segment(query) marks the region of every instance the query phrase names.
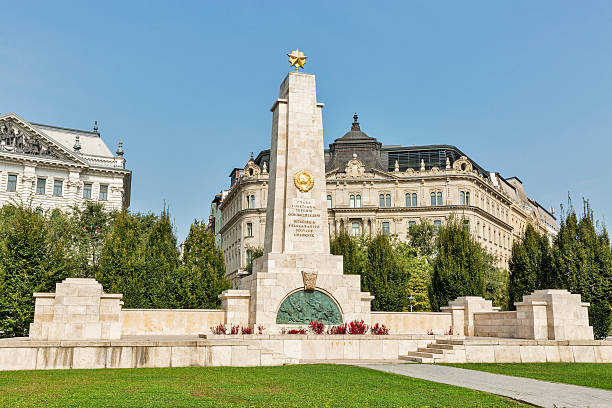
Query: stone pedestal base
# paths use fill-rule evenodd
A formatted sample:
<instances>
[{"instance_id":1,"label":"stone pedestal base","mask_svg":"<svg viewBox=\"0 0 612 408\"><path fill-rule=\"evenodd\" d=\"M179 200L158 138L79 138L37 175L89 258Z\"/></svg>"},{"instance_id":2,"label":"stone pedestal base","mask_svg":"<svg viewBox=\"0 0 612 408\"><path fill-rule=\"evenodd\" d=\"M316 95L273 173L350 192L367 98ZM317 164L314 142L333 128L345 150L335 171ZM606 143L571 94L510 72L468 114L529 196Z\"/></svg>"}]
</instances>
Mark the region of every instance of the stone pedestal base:
<instances>
[{"instance_id":1,"label":"stone pedestal base","mask_svg":"<svg viewBox=\"0 0 612 408\"><path fill-rule=\"evenodd\" d=\"M251 296L250 305L249 321L251 325L261 325L268 329L278 329L277 316L280 306L287 297L304 289L319 291L330 297L337 306L341 315L342 322L349 322L353 320L362 320L370 325L370 303L373 298L368 292L360 292L360 275L343 275L342 257L328 254L286 254L270 253L254 261L253 275L243 278L240 283L240 289L248 290ZM309 323L305 321L301 325L305 326ZM316 273L316 279L312 276Z\"/></svg>"}]
</instances>

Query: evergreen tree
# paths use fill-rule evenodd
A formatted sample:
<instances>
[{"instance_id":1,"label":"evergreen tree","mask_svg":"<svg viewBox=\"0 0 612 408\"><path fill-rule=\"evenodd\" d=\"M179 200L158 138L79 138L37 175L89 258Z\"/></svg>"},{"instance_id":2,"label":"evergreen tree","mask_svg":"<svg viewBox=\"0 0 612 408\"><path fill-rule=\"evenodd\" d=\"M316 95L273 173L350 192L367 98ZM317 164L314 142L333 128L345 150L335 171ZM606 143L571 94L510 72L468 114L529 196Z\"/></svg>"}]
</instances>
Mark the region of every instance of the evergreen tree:
<instances>
[{"instance_id":1,"label":"evergreen tree","mask_svg":"<svg viewBox=\"0 0 612 408\"><path fill-rule=\"evenodd\" d=\"M179 253L177 247L177 240L174 234L170 219L169 212L164 208L160 216L149 230L144 249L145 271L145 275L143 284L146 288L146 294L148 307L155 308L166 308L181 307L180 300L179 289L180 285L178 271L179 263Z\"/></svg>"},{"instance_id":2,"label":"evergreen tree","mask_svg":"<svg viewBox=\"0 0 612 408\"><path fill-rule=\"evenodd\" d=\"M87 201L84 208L74 207L72 221L74 228L73 232L75 241L81 257L81 262L78 275L82 277L94 277L98 270L102 248L104 241L110 230L115 214L107 211L101 203L91 201Z\"/></svg>"},{"instance_id":3,"label":"evergreen tree","mask_svg":"<svg viewBox=\"0 0 612 408\"><path fill-rule=\"evenodd\" d=\"M428 257L434 257L436 248L435 241L436 236L435 227L432 223L424 219L422 222L410 226L408 232L408 241L410 245L417 250L419 254Z\"/></svg>"},{"instance_id":4,"label":"evergreen tree","mask_svg":"<svg viewBox=\"0 0 612 408\"><path fill-rule=\"evenodd\" d=\"M538 233L531 224L528 224L521 239L514 242L512 246L512 252L509 264L510 272L508 285L509 309L515 310L514 302L518 302L522 301L523 296L531 293L536 290L549 287L551 283L551 250L548 239L546 235Z\"/></svg>"},{"instance_id":5,"label":"evergreen tree","mask_svg":"<svg viewBox=\"0 0 612 408\"><path fill-rule=\"evenodd\" d=\"M230 288L231 284L225 276L225 268L223 255L220 249L216 247L214 235L206 230L206 224L195 220L191 227L187 238L184 243L183 262L180 270L182 295L181 304L183 308L219 308L221 304L218 295L223 291Z\"/></svg>"},{"instance_id":6,"label":"evergreen tree","mask_svg":"<svg viewBox=\"0 0 612 408\"><path fill-rule=\"evenodd\" d=\"M409 275L406 289L409 297L411 293L414 299L412 304L414 312L431 311L431 304L428 296L428 292L431 285L432 273L432 267L427 257L420 255L418 250L409 245L397 241L395 247L397 255L404 266ZM403 311L410 311L409 302L407 307L404 306Z\"/></svg>"},{"instance_id":7,"label":"evergreen tree","mask_svg":"<svg viewBox=\"0 0 612 408\"><path fill-rule=\"evenodd\" d=\"M369 292L376 297L372 302L372 309L380 311L401 311L409 308L409 298L410 289L408 284L410 276L406 269L406 265L401 262L396 250L393 247L390 237L383 235L379 235L371 240L367 249L367 256L363 267L362 278L362 290Z\"/></svg>"},{"instance_id":8,"label":"evergreen tree","mask_svg":"<svg viewBox=\"0 0 612 408\"><path fill-rule=\"evenodd\" d=\"M142 308L151 307L148 301L145 269L146 265L143 248L143 239L141 235L142 229L137 219L124 209L117 216L112 228L103 245L100 258L100 263L95 277L103 286L105 293L123 293L124 308Z\"/></svg>"},{"instance_id":9,"label":"evergreen tree","mask_svg":"<svg viewBox=\"0 0 612 408\"><path fill-rule=\"evenodd\" d=\"M562 218L559 232L555 238L552 253L552 263L551 286L557 288L563 288L573 293L580 293L583 301L592 303L588 313L597 338L604 338L610 331L610 307L609 303L612 298L612 251L607 230L603 227L598 233L594 220L593 213L587 201L584 202L584 215L579 219L572 207L566 217Z\"/></svg>"},{"instance_id":10,"label":"evergreen tree","mask_svg":"<svg viewBox=\"0 0 612 408\"><path fill-rule=\"evenodd\" d=\"M436 257L433 264L432 286L429 293L432 309L437 312L442 306L446 306L448 302L462 296L485 296L485 275L487 270L492 267L492 259L472 236L467 228L455 218L451 218L446 225L440 227L436 241Z\"/></svg>"},{"instance_id":11,"label":"evergreen tree","mask_svg":"<svg viewBox=\"0 0 612 408\"><path fill-rule=\"evenodd\" d=\"M333 237L330 241L330 252L335 255L343 255L343 270L344 274L362 274L363 262L362 251L356 238L351 236L342 230L339 234Z\"/></svg>"},{"instance_id":12,"label":"evergreen tree","mask_svg":"<svg viewBox=\"0 0 612 408\"><path fill-rule=\"evenodd\" d=\"M0 238L0 331L4 332L2 336L28 336L29 324L33 321L34 307L33 293L54 291L55 284L74 273L76 266L74 254L70 252L70 242L65 238L70 236L53 230L49 221L41 214L28 208L6 206L0 210L2 236ZM63 214L58 212L53 215L56 224L65 226L68 222Z\"/></svg>"}]
</instances>

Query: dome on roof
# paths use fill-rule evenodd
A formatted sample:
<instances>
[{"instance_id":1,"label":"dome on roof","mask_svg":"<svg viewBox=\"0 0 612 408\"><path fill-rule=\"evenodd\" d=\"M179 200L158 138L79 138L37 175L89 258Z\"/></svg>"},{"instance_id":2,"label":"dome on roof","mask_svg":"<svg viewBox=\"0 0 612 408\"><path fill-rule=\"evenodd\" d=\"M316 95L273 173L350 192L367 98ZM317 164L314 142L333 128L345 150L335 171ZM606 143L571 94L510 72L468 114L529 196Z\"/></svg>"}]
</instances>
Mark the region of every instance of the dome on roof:
<instances>
[{"instance_id":1,"label":"dome on roof","mask_svg":"<svg viewBox=\"0 0 612 408\"><path fill-rule=\"evenodd\" d=\"M375 139L368 136L368 135L361 131L357 113L355 113L353 117L355 121L352 123L351 130L339 139L336 141L361 140L368 140Z\"/></svg>"}]
</instances>

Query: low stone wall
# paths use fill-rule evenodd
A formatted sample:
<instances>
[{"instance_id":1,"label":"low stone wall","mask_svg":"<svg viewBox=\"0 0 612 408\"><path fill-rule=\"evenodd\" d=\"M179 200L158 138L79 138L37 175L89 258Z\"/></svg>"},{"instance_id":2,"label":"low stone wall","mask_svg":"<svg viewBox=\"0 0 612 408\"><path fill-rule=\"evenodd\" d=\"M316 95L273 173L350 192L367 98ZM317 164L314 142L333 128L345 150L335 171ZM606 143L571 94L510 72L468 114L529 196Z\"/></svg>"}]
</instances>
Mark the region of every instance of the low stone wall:
<instances>
[{"instance_id":1,"label":"low stone wall","mask_svg":"<svg viewBox=\"0 0 612 408\"><path fill-rule=\"evenodd\" d=\"M121 336L148 335L197 335L200 333L209 333L211 327L225 322L225 311L218 309L123 309L121 312Z\"/></svg>"},{"instance_id":2,"label":"low stone wall","mask_svg":"<svg viewBox=\"0 0 612 408\"><path fill-rule=\"evenodd\" d=\"M517 328L519 324L516 311L508 311L506 312L484 312L474 313L474 330L475 336L490 337L515 338L517 337Z\"/></svg>"},{"instance_id":3,"label":"low stone wall","mask_svg":"<svg viewBox=\"0 0 612 408\"><path fill-rule=\"evenodd\" d=\"M522 363L555 362L583 362L612 363L612 341L599 341L593 340L589 341L567 340L535 340L503 339L469 339L464 342L465 352L465 359L457 362L478 363Z\"/></svg>"},{"instance_id":4,"label":"low stone wall","mask_svg":"<svg viewBox=\"0 0 612 408\"><path fill-rule=\"evenodd\" d=\"M371 324L374 325L376 323L384 324L389 330L391 334L426 334L431 330L436 334L447 334L452 325L451 313L439 312L441 313L429 312L371 312Z\"/></svg>"}]
</instances>

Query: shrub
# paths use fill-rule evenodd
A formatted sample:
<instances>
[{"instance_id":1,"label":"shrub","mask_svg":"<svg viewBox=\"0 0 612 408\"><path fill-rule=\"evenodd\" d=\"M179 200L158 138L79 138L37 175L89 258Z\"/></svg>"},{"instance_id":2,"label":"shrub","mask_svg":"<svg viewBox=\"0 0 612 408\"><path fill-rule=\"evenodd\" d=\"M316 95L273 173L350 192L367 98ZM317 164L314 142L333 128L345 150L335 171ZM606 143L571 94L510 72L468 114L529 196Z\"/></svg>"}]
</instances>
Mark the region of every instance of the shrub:
<instances>
[{"instance_id":1,"label":"shrub","mask_svg":"<svg viewBox=\"0 0 612 408\"><path fill-rule=\"evenodd\" d=\"M240 326L238 325L232 325L230 330L230 334L233 335L238 335L240 332Z\"/></svg>"},{"instance_id":2,"label":"shrub","mask_svg":"<svg viewBox=\"0 0 612 408\"><path fill-rule=\"evenodd\" d=\"M241 334L244 335L248 335L253 333L253 329L251 327L247 326L245 327L241 327Z\"/></svg>"},{"instance_id":3,"label":"shrub","mask_svg":"<svg viewBox=\"0 0 612 408\"><path fill-rule=\"evenodd\" d=\"M224 324L219 324L219 325L212 327L210 327L210 328L213 333L213 334L218 335L226 334L227 329L226 328Z\"/></svg>"},{"instance_id":4,"label":"shrub","mask_svg":"<svg viewBox=\"0 0 612 408\"><path fill-rule=\"evenodd\" d=\"M355 320L349 323L348 332L350 334L355 334L362 335L367 333L368 329L368 325L364 323L364 321L363 320L359 321Z\"/></svg>"},{"instance_id":5,"label":"shrub","mask_svg":"<svg viewBox=\"0 0 612 408\"><path fill-rule=\"evenodd\" d=\"M388 335L389 333L389 329L383 324L379 325L379 323L376 323L371 329L371 334L376 335Z\"/></svg>"},{"instance_id":6,"label":"shrub","mask_svg":"<svg viewBox=\"0 0 612 408\"><path fill-rule=\"evenodd\" d=\"M327 333L327 334L334 335L341 335L346 334L348 330L347 325L346 323L339 325L328 328Z\"/></svg>"},{"instance_id":7,"label":"shrub","mask_svg":"<svg viewBox=\"0 0 612 408\"><path fill-rule=\"evenodd\" d=\"M589 309L590 321L594 331L594 337L597 339L605 339L609 335L612 317L612 313L609 302L604 301L593 303Z\"/></svg>"},{"instance_id":8,"label":"shrub","mask_svg":"<svg viewBox=\"0 0 612 408\"><path fill-rule=\"evenodd\" d=\"M318 321L312 321L312 319L309 325L309 326L312 332L316 334L321 334L324 332L325 328L324 324Z\"/></svg>"}]
</instances>

